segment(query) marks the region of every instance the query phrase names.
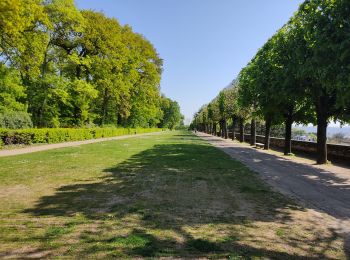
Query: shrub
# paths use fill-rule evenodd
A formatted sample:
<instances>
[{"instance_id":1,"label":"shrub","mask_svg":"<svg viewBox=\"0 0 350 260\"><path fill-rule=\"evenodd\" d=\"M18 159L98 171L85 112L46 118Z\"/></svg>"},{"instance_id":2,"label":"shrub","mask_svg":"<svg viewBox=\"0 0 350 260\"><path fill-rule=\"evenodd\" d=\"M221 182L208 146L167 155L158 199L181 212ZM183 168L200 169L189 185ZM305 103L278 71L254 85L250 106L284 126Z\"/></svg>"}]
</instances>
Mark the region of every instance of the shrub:
<instances>
[{"instance_id":1,"label":"shrub","mask_svg":"<svg viewBox=\"0 0 350 260\"><path fill-rule=\"evenodd\" d=\"M0 128L14 129L18 129L29 128L33 127L33 123L32 122L29 114L25 112L2 112L4 113L0 113Z\"/></svg>"},{"instance_id":2,"label":"shrub","mask_svg":"<svg viewBox=\"0 0 350 260\"><path fill-rule=\"evenodd\" d=\"M19 144L25 144L27 145L32 143L32 135L30 132L17 130L8 130L4 129L6 130L0 130L0 137L1 141L4 145Z\"/></svg>"},{"instance_id":3,"label":"shrub","mask_svg":"<svg viewBox=\"0 0 350 260\"><path fill-rule=\"evenodd\" d=\"M59 128L44 128L42 129L0 129L0 148L2 143L3 145L18 144L24 144L26 145L34 143L57 143L69 141L74 141L87 140L87 139L111 137L124 135L157 132L165 129L153 128L139 128L135 129L123 128Z\"/></svg>"},{"instance_id":4,"label":"shrub","mask_svg":"<svg viewBox=\"0 0 350 260\"><path fill-rule=\"evenodd\" d=\"M32 133L33 144L34 143L48 143L48 137L47 133L48 129L30 129L27 131L31 131Z\"/></svg>"}]
</instances>

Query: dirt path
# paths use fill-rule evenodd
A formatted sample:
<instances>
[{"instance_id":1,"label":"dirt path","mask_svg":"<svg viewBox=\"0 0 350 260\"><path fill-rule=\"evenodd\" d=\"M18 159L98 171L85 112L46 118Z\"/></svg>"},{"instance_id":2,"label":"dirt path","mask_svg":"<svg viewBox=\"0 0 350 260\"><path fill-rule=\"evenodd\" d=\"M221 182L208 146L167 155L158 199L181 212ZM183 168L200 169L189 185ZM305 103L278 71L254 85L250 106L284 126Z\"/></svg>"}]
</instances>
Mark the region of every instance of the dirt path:
<instances>
[{"instance_id":1,"label":"dirt path","mask_svg":"<svg viewBox=\"0 0 350 260\"><path fill-rule=\"evenodd\" d=\"M70 147L77 146L81 145L107 141L124 139L142 136L153 135L159 134L163 132L154 132L156 133L151 133L132 135L128 135L113 137L105 138L93 139L81 141L76 141L68 142L53 144L46 144L35 146L30 146L22 148L7 150L8 149L0 150L0 157L11 156L13 156L23 154L31 153L48 150L60 148Z\"/></svg>"},{"instance_id":2,"label":"dirt path","mask_svg":"<svg viewBox=\"0 0 350 260\"><path fill-rule=\"evenodd\" d=\"M349 236L350 232L350 169L331 165L319 166L321 165L312 165L311 161L294 158L288 158L253 148L243 144L201 133L198 133L199 136L218 148L225 152L235 159L241 162L257 173L268 183L276 189L285 194L295 198L302 202L305 206L322 211L335 218L335 228L340 232Z\"/></svg>"}]
</instances>

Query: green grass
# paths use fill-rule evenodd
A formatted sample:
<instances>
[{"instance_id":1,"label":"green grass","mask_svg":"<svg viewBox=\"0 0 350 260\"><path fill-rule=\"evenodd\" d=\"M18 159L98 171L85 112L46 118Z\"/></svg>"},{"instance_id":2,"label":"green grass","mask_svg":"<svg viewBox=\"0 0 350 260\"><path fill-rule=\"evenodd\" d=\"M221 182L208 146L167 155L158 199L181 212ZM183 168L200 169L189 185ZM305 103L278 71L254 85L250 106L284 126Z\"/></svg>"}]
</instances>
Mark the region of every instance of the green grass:
<instances>
[{"instance_id":1,"label":"green grass","mask_svg":"<svg viewBox=\"0 0 350 260\"><path fill-rule=\"evenodd\" d=\"M88 258L183 257L228 258L232 259L253 258L288 258L313 257L318 258L331 257L344 258L341 239L329 230L302 218L307 212L292 201L273 191L259 179L258 175L189 132L163 132L159 135L136 137L131 139L105 142L11 157L0 158L0 257L32 257L55 258L65 257ZM300 217L295 221L294 214Z\"/></svg>"}]
</instances>

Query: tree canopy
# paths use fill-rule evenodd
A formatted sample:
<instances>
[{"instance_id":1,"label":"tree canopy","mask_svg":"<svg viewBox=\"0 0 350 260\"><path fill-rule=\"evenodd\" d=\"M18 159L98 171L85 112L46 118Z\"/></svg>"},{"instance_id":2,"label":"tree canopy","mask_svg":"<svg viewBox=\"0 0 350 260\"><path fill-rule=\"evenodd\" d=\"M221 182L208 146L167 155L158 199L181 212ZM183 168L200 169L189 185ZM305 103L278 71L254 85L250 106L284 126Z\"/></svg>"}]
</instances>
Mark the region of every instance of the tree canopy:
<instances>
[{"instance_id":1,"label":"tree canopy","mask_svg":"<svg viewBox=\"0 0 350 260\"><path fill-rule=\"evenodd\" d=\"M153 45L142 35L134 32L129 25L122 26L116 19L107 17L102 13L89 10L78 10L73 0L3 0L0 4L0 111L20 111L29 113L35 126L40 127L64 127L83 126L89 124L140 127L153 127L159 125L175 126L181 122L181 115L176 102L169 100L172 109L163 105L164 99L160 92L160 82L163 62ZM167 115L168 119L162 117Z\"/></svg>"},{"instance_id":2,"label":"tree canopy","mask_svg":"<svg viewBox=\"0 0 350 260\"><path fill-rule=\"evenodd\" d=\"M220 111L224 111L231 107L239 106L234 110L236 117L245 110L244 117L259 117L265 120L267 129L276 124L285 124L285 154L290 153L291 135L291 128L293 123L310 123L317 124L317 149L318 153L317 163L327 163L327 126L330 120L345 122L350 122L349 106L350 94L350 53L349 49L350 43L350 7L348 1L340 0L306 0L292 18L266 42L249 63L239 74L237 84L237 94L230 104L220 107ZM205 108L201 108L200 113L196 114L194 122L198 122L197 118ZM222 99L222 92L218 96ZM205 123L202 119L201 124Z\"/></svg>"}]
</instances>

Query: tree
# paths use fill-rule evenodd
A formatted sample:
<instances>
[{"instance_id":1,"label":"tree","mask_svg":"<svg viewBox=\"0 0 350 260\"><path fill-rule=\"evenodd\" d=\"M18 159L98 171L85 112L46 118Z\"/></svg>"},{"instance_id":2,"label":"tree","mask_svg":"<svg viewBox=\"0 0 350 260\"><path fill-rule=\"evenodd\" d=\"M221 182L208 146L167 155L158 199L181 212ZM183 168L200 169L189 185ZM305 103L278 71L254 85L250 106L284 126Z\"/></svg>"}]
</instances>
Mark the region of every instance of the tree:
<instances>
[{"instance_id":1,"label":"tree","mask_svg":"<svg viewBox=\"0 0 350 260\"><path fill-rule=\"evenodd\" d=\"M236 116L241 119L241 138L243 134L243 119L247 118L247 114L251 114L251 119L264 118L266 123L265 130L265 149L269 149L269 137L272 125L285 125L285 154L289 154L291 150L292 125L294 122L301 123L317 123L317 163L327 163L327 125L330 120L338 120L343 123L350 122L350 93L349 89L350 81L350 54L349 50L350 28L349 20L350 10L348 1L338 0L307 0L300 7L297 13L271 38L267 41L248 64L240 73L238 79L238 112ZM220 112L225 111L226 106L221 102ZM251 124L253 133L256 121L252 120ZM221 101L225 100L223 96L219 96Z\"/></svg>"},{"instance_id":2,"label":"tree","mask_svg":"<svg viewBox=\"0 0 350 260\"><path fill-rule=\"evenodd\" d=\"M321 164L327 162L327 128L329 120L344 119L346 109L346 105L349 95L349 66L350 56L348 46L350 31L348 20L350 16L350 9L347 1L335 0L312 0L302 4L292 21L294 26L294 30L300 30L305 39L305 45L295 46L298 54L308 57L303 65L299 67L299 73L305 80L308 93L316 107L317 125L317 163Z\"/></svg>"},{"instance_id":3,"label":"tree","mask_svg":"<svg viewBox=\"0 0 350 260\"><path fill-rule=\"evenodd\" d=\"M271 63L268 62L268 58L271 43L264 45L262 49L260 49L252 61L240 72L239 79L239 103L242 108L246 108L241 110L243 114L252 114L254 118L259 117L263 117L266 123L265 128L265 144L264 149L269 149L269 142L271 126L279 121L281 116L276 107L277 102L275 102L276 97L273 92L273 90L270 85L272 81L272 70Z\"/></svg>"},{"instance_id":4,"label":"tree","mask_svg":"<svg viewBox=\"0 0 350 260\"><path fill-rule=\"evenodd\" d=\"M226 96L224 91L221 91L217 97L219 110L220 116L220 121L221 137L223 137L226 139L228 138L227 121L226 100Z\"/></svg>"},{"instance_id":5,"label":"tree","mask_svg":"<svg viewBox=\"0 0 350 260\"><path fill-rule=\"evenodd\" d=\"M88 10L78 10L73 0L5 0L0 2L0 99L5 100L1 105L1 110L28 110L32 117L34 125L38 127L78 126L94 123L100 125L109 124L128 127L149 127L158 125L162 119L160 84L162 69L162 61L153 45L141 35L134 32L130 26L121 26L116 19L107 17L101 13ZM170 108L176 117L171 124L171 128L178 123L179 111L177 102L172 101Z\"/></svg>"},{"instance_id":6,"label":"tree","mask_svg":"<svg viewBox=\"0 0 350 260\"><path fill-rule=\"evenodd\" d=\"M280 113L284 119L285 131L285 141L284 154L286 155L291 154L291 147L292 125L294 122L301 123L306 123L313 120L313 106L308 97L302 80L298 79L297 74L298 66L304 62L296 55L294 46L302 45L304 41L302 34L294 30L290 23L283 27L270 39L271 43L271 47L269 50L268 61L271 66L271 78L268 87L272 89L269 91L279 98L274 100L276 113Z\"/></svg>"},{"instance_id":7,"label":"tree","mask_svg":"<svg viewBox=\"0 0 350 260\"><path fill-rule=\"evenodd\" d=\"M210 120L208 116L208 107L207 105L203 105L197 113L195 114L194 119L194 124L196 128L197 129L206 133L209 133L209 126Z\"/></svg>"},{"instance_id":8,"label":"tree","mask_svg":"<svg viewBox=\"0 0 350 260\"><path fill-rule=\"evenodd\" d=\"M24 76L24 81L27 87L28 98L32 101L29 104L29 110L33 116L33 121L37 126L46 127L44 126L56 127L60 125L61 107L67 107L69 98L69 80L64 73L62 63L64 63L67 55L67 48L73 48L72 44L75 40L76 36L82 29L83 19L79 11L75 6L73 0L52 0L44 2L44 10L48 18L48 22L42 27L40 37L34 34L33 42L37 42L36 47L38 55L38 65L41 72L37 75L26 71L22 72ZM22 66L27 66L27 59L31 55L30 51L34 43L30 42L28 48L28 52L23 53L20 58ZM41 46L37 46L40 42Z\"/></svg>"},{"instance_id":9,"label":"tree","mask_svg":"<svg viewBox=\"0 0 350 260\"><path fill-rule=\"evenodd\" d=\"M179 126L182 122L183 121L183 117L180 111L180 107L177 102L163 96L162 95L161 104L161 108L163 115L163 116L158 126L161 128L168 128L172 130Z\"/></svg>"},{"instance_id":10,"label":"tree","mask_svg":"<svg viewBox=\"0 0 350 260\"><path fill-rule=\"evenodd\" d=\"M37 54L41 47L40 45L44 39L43 30L48 22L48 19L40 0L22 0L4 0L0 2L0 55L3 59L2 62L22 69L22 70L27 72L38 73L39 69L37 64L38 59ZM22 58L31 50L31 57Z\"/></svg>"},{"instance_id":11,"label":"tree","mask_svg":"<svg viewBox=\"0 0 350 260\"><path fill-rule=\"evenodd\" d=\"M217 135L217 125L220 120L220 116L219 105L217 99L213 99L208 105L207 108L208 114L208 118L210 125L210 134Z\"/></svg>"},{"instance_id":12,"label":"tree","mask_svg":"<svg viewBox=\"0 0 350 260\"><path fill-rule=\"evenodd\" d=\"M224 89L225 98L226 102L225 106L226 112L228 117L231 118L232 124L232 140L236 139L235 138L235 128L237 121L239 112L238 97L238 81L234 80L230 85L230 86Z\"/></svg>"},{"instance_id":13,"label":"tree","mask_svg":"<svg viewBox=\"0 0 350 260\"><path fill-rule=\"evenodd\" d=\"M156 116L160 114L159 99L160 101L159 87L161 76L163 63L155 49L151 43L147 41L144 37L138 34L133 34L129 42L132 43L130 50L133 52L132 67L136 75L135 81L132 83L131 96L133 106L131 110L131 118L135 118L135 116L141 114L143 119L149 124L155 125L160 121Z\"/></svg>"},{"instance_id":14,"label":"tree","mask_svg":"<svg viewBox=\"0 0 350 260\"><path fill-rule=\"evenodd\" d=\"M96 122L100 124L113 123L117 124L118 118L126 118L130 113L129 94L131 84L126 83L122 72L123 64L126 64L128 55L127 48L121 43L122 32L122 28L116 20L105 17L103 14L91 11L82 11L82 15L85 21L83 30L81 35L77 40L77 47L73 49L69 56L70 66L70 76L72 79L85 80L94 88L98 91L94 104L91 109L96 116ZM118 104L124 101L123 111Z\"/></svg>"},{"instance_id":15,"label":"tree","mask_svg":"<svg viewBox=\"0 0 350 260\"><path fill-rule=\"evenodd\" d=\"M7 68L4 64L0 64L0 113L7 111L26 111L27 107L25 103L21 102L26 96L24 87L21 83L20 75L16 70Z\"/></svg>"}]
</instances>

